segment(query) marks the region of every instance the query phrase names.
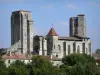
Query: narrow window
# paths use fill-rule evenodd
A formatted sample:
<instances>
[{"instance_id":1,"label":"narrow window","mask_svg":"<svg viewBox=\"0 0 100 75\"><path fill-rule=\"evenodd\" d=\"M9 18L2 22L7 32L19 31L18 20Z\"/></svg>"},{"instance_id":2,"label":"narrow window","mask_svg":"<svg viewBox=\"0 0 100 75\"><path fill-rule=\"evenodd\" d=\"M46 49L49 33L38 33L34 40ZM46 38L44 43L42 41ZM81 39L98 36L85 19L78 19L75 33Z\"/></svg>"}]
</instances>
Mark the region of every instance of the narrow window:
<instances>
[{"instance_id":1,"label":"narrow window","mask_svg":"<svg viewBox=\"0 0 100 75\"><path fill-rule=\"evenodd\" d=\"M66 42L64 42L63 45L63 52L64 50L63 54L65 57L66 53Z\"/></svg>"},{"instance_id":2,"label":"narrow window","mask_svg":"<svg viewBox=\"0 0 100 75\"><path fill-rule=\"evenodd\" d=\"M85 52L85 44L84 42L82 48L83 46L82 51L84 54Z\"/></svg>"},{"instance_id":3,"label":"narrow window","mask_svg":"<svg viewBox=\"0 0 100 75\"><path fill-rule=\"evenodd\" d=\"M88 44L89 49L89 53L91 53L91 43Z\"/></svg>"},{"instance_id":4,"label":"narrow window","mask_svg":"<svg viewBox=\"0 0 100 75\"><path fill-rule=\"evenodd\" d=\"M77 53L80 53L80 46L78 46L77 49Z\"/></svg>"},{"instance_id":5,"label":"narrow window","mask_svg":"<svg viewBox=\"0 0 100 75\"><path fill-rule=\"evenodd\" d=\"M58 44L58 49L61 50L61 46L59 45Z\"/></svg>"},{"instance_id":6,"label":"narrow window","mask_svg":"<svg viewBox=\"0 0 100 75\"><path fill-rule=\"evenodd\" d=\"M68 54L70 54L70 45L68 45Z\"/></svg>"},{"instance_id":7,"label":"narrow window","mask_svg":"<svg viewBox=\"0 0 100 75\"><path fill-rule=\"evenodd\" d=\"M54 48L55 50L55 46L54 44Z\"/></svg>"},{"instance_id":8,"label":"narrow window","mask_svg":"<svg viewBox=\"0 0 100 75\"><path fill-rule=\"evenodd\" d=\"M86 47L86 55L88 53L88 49Z\"/></svg>"},{"instance_id":9,"label":"narrow window","mask_svg":"<svg viewBox=\"0 0 100 75\"><path fill-rule=\"evenodd\" d=\"M76 53L75 44L74 42L73 45L73 53Z\"/></svg>"}]
</instances>

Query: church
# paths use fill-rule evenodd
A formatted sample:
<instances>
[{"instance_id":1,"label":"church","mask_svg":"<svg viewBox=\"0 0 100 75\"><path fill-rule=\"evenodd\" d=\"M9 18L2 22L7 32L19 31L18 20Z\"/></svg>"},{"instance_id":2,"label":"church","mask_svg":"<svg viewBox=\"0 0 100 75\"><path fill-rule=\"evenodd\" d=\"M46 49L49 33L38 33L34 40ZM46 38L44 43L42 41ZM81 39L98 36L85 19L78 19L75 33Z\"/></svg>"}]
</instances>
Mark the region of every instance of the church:
<instances>
[{"instance_id":1,"label":"church","mask_svg":"<svg viewBox=\"0 0 100 75\"><path fill-rule=\"evenodd\" d=\"M63 57L72 53L85 53L89 55L93 54L92 53L91 46L91 40L90 38L86 36L86 19L84 14L80 14L76 16L78 17L71 17L69 20L69 36L62 36L58 35L54 28L52 27L45 36L35 35L34 36L33 27L34 21L32 19L32 15L31 11L19 10L20 11L16 11L12 12L11 19L11 47L7 49L7 54L3 56L3 59L5 59L5 63L9 66L9 64L16 60L21 60L25 62L25 63L29 63L31 61L31 57L37 55L39 55L47 59L48 59L56 65L61 64L61 60Z\"/></svg>"},{"instance_id":2,"label":"church","mask_svg":"<svg viewBox=\"0 0 100 75\"><path fill-rule=\"evenodd\" d=\"M54 56L58 58L63 58L63 57L72 53L85 53L89 55L91 55L91 41L89 37L86 37L86 23L85 19L86 20L84 15L83 14L79 14L81 15L78 15L78 17L71 17L70 20L70 28L69 26L70 30L70 35L69 37L65 36L59 36L56 32L53 27L52 27L46 36L40 36L38 35L34 36L34 52L40 55L45 55L43 56L50 55Z\"/></svg>"}]
</instances>

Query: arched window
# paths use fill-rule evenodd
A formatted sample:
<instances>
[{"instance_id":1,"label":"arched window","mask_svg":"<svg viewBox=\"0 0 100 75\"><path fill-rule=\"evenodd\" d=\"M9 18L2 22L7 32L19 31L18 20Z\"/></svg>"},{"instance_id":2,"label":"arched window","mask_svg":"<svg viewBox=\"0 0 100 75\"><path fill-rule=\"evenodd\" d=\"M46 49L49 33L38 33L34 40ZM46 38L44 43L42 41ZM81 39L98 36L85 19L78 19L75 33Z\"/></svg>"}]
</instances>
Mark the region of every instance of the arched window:
<instances>
[{"instance_id":1,"label":"arched window","mask_svg":"<svg viewBox=\"0 0 100 75\"><path fill-rule=\"evenodd\" d=\"M85 52L85 44L84 42L82 48L83 46L82 51L84 54Z\"/></svg>"},{"instance_id":2,"label":"arched window","mask_svg":"<svg viewBox=\"0 0 100 75\"><path fill-rule=\"evenodd\" d=\"M70 54L70 45L68 45L68 54Z\"/></svg>"},{"instance_id":3,"label":"arched window","mask_svg":"<svg viewBox=\"0 0 100 75\"><path fill-rule=\"evenodd\" d=\"M91 53L91 43L88 44L89 49L89 53Z\"/></svg>"},{"instance_id":4,"label":"arched window","mask_svg":"<svg viewBox=\"0 0 100 75\"><path fill-rule=\"evenodd\" d=\"M61 50L61 46L59 45L58 44L58 49Z\"/></svg>"},{"instance_id":5,"label":"arched window","mask_svg":"<svg viewBox=\"0 0 100 75\"><path fill-rule=\"evenodd\" d=\"M75 43L73 43L73 53L76 53Z\"/></svg>"},{"instance_id":6,"label":"arched window","mask_svg":"<svg viewBox=\"0 0 100 75\"><path fill-rule=\"evenodd\" d=\"M88 54L88 49L86 47L86 54Z\"/></svg>"},{"instance_id":7,"label":"arched window","mask_svg":"<svg viewBox=\"0 0 100 75\"><path fill-rule=\"evenodd\" d=\"M77 49L77 53L80 53L80 46L78 46Z\"/></svg>"},{"instance_id":8,"label":"arched window","mask_svg":"<svg viewBox=\"0 0 100 75\"><path fill-rule=\"evenodd\" d=\"M63 55L66 56L66 42L64 42L63 45Z\"/></svg>"}]
</instances>

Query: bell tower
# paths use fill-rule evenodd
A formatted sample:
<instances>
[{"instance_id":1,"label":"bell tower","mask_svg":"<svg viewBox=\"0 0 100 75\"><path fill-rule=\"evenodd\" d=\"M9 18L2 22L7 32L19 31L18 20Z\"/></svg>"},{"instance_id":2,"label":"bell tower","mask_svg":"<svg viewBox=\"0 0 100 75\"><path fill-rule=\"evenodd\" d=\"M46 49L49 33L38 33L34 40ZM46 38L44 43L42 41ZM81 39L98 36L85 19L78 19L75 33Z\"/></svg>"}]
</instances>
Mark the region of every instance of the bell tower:
<instances>
[{"instance_id":1,"label":"bell tower","mask_svg":"<svg viewBox=\"0 0 100 75\"><path fill-rule=\"evenodd\" d=\"M11 19L11 45L14 46L16 44L15 48L17 49L15 50L22 54L30 54L33 50L33 26L32 13L30 11L18 10L20 11L16 11L12 12ZM18 42L18 46L17 44Z\"/></svg>"},{"instance_id":2,"label":"bell tower","mask_svg":"<svg viewBox=\"0 0 100 75\"><path fill-rule=\"evenodd\" d=\"M71 17L70 20L70 29L69 27L70 31L68 32L70 32L70 36L75 36L75 35L79 36L86 37L86 19L84 14L81 14L76 17Z\"/></svg>"}]
</instances>

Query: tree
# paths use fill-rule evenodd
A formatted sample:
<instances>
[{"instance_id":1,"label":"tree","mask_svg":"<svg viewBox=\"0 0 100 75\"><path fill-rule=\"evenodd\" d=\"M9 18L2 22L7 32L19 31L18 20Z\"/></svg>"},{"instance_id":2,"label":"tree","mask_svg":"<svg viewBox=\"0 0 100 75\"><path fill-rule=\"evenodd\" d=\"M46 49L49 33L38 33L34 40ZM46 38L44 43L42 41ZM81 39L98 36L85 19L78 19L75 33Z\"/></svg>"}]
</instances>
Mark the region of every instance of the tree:
<instances>
[{"instance_id":1,"label":"tree","mask_svg":"<svg viewBox=\"0 0 100 75\"><path fill-rule=\"evenodd\" d=\"M7 68L8 70L8 75L29 75L27 69L24 67L18 66L20 67L13 66L11 66Z\"/></svg>"},{"instance_id":2,"label":"tree","mask_svg":"<svg viewBox=\"0 0 100 75\"><path fill-rule=\"evenodd\" d=\"M61 71L66 75L70 75L70 71L72 68L72 66L69 66L64 64L59 67L60 68L60 72Z\"/></svg>"},{"instance_id":3,"label":"tree","mask_svg":"<svg viewBox=\"0 0 100 75\"><path fill-rule=\"evenodd\" d=\"M8 72L7 68L4 68L0 69L0 75L8 75Z\"/></svg>"},{"instance_id":4,"label":"tree","mask_svg":"<svg viewBox=\"0 0 100 75\"><path fill-rule=\"evenodd\" d=\"M62 60L62 62L66 65L72 66L76 64L78 62L79 62L84 65L86 63L91 62L96 63L95 59L89 55L83 54L71 54L67 56L65 56Z\"/></svg>"},{"instance_id":5,"label":"tree","mask_svg":"<svg viewBox=\"0 0 100 75\"><path fill-rule=\"evenodd\" d=\"M0 75L7 75L8 74L6 69L6 65L4 61L0 55Z\"/></svg>"},{"instance_id":6,"label":"tree","mask_svg":"<svg viewBox=\"0 0 100 75\"><path fill-rule=\"evenodd\" d=\"M26 65L23 61L17 60L10 65L11 66L17 66L15 67L24 66L25 68Z\"/></svg>"},{"instance_id":7,"label":"tree","mask_svg":"<svg viewBox=\"0 0 100 75\"><path fill-rule=\"evenodd\" d=\"M26 64L23 62L19 60L17 60L11 64L7 69L8 73L8 75L29 75L29 74L26 68Z\"/></svg>"},{"instance_id":8,"label":"tree","mask_svg":"<svg viewBox=\"0 0 100 75\"><path fill-rule=\"evenodd\" d=\"M95 64L96 62L95 58L91 56L86 54L81 54L85 57L86 63L90 63L90 62Z\"/></svg>"},{"instance_id":9,"label":"tree","mask_svg":"<svg viewBox=\"0 0 100 75\"><path fill-rule=\"evenodd\" d=\"M82 65L85 61L86 62L85 58L83 58L85 57L80 54L71 54L67 56L65 56L62 60L62 62L66 65L72 66L76 64L78 62L82 63Z\"/></svg>"},{"instance_id":10,"label":"tree","mask_svg":"<svg viewBox=\"0 0 100 75\"><path fill-rule=\"evenodd\" d=\"M98 73L97 71L95 75L100 75L100 71Z\"/></svg>"},{"instance_id":11,"label":"tree","mask_svg":"<svg viewBox=\"0 0 100 75\"><path fill-rule=\"evenodd\" d=\"M64 69L63 70L67 73L65 74L72 75L95 75L98 69L97 65L96 67L96 62L93 56L92 58L90 55L84 54L71 54L67 56L66 56L62 59L63 65L62 65L59 67ZM67 67L66 68L66 66L67 66ZM69 67L68 68L68 66L69 66Z\"/></svg>"},{"instance_id":12,"label":"tree","mask_svg":"<svg viewBox=\"0 0 100 75\"><path fill-rule=\"evenodd\" d=\"M70 71L71 75L85 75L85 73L84 66L80 63L76 63L72 68Z\"/></svg>"},{"instance_id":13,"label":"tree","mask_svg":"<svg viewBox=\"0 0 100 75\"><path fill-rule=\"evenodd\" d=\"M94 58L88 55L84 54L70 54L72 55L65 56L62 60L63 64L59 67L53 66L49 59L46 59L42 56L35 56L32 58L32 62L27 64L26 65L23 61L17 60L14 62L8 67L6 67L3 60L1 58L0 61L0 75L99 75L100 73L100 71L98 70L100 70L98 66L96 66L96 63Z\"/></svg>"},{"instance_id":14,"label":"tree","mask_svg":"<svg viewBox=\"0 0 100 75\"><path fill-rule=\"evenodd\" d=\"M94 64L91 62L84 65L85 72L85 75L94 75L98 72L99 68L95 65L97 64Z\"/></svg>"},{"instance_id":15,"label":"tree","mask_svg":"<svg viewBox=\"0 0 100 75\"><path fill-rule=\"evenodd\" d=\"M97 49L96 52L98 54L100 54L100 49Z\"/></svg>"},{"instance_id":16,"label":"tree","mask_svg":"<svg viewBox=\"0 0 100 75\"><path fill-rule=\"evenodd\" d=\"M29 65L28 63L27 69L29 70L30 74L31 75L53 75L53 72L54 68L52 64L52 63L47 60L46 60L42 57L41 56L37 56L32 58L32 61Z\"/></svg>"},{"instance_id":17,"label":"tree","mask_svg":"<svg viewBox=\"0 0 100 75\"><path fill-rule=\"evenodd\" d=\"M0 58L0 69L6 68L6 66L4 62L5 61Z\"/></svg>"}]
</instances>

